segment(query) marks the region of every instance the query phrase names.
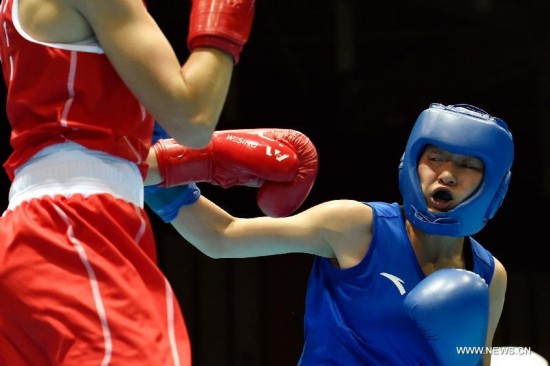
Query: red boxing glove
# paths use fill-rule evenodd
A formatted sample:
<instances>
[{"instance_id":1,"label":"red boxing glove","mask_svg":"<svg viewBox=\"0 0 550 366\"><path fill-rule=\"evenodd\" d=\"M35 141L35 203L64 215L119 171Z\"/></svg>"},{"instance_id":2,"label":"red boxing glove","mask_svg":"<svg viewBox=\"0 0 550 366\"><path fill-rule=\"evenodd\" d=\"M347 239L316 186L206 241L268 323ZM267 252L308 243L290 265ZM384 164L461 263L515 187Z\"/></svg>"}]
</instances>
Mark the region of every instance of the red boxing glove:
<instances>
[{"instance_id":1,"label":"red boxing glove","mask_svg":"<svg viewBox=\"0 0 550 366\"><path fill-rule=\"evenodd\" d=\"M260 187L257 197L258 206L264 214L274 217L286 216L292 213L303 203L310 191L316 176L318 163L316 149L306 136L297 131L278 129L254 129L250 130L238 130L216 131L209 145L201 149L193 149L180 145L173 139L159 140L153 147L156 153L159 171L164 180L163 186L171 186L196 182L207 182L227 188L236 185Z\"/></svg>"},{"instance_id":2,"label":"red boxing glove","mask_svg":"<svg viewBox=\"0 0 550 366\"><path fill-rule=\"evenodd\" d=\"M292 180L279 182L271 180L265 182L258 192L257 197L257 204L264 214L273 217L284 217L291 214L300 207L309 194L315 181L318 170L318 157L316 149L314 145L308 137L298 131L285 129L273 129L269 130L264 130L264 135L279 141L282 141L291 146L298 156L298 166L296 175Z\"/></svg>"},{"instance_id":3,"label":"red boxing glove","mask_svg":"<svg viewBox=\"0 0 550 366\"><path fill-rule=\"evenodd\" d=\"M232 56L235 64L239 62L240 53L244 44L248 41L254 15L255 5L254 7L255 0L192 0L192 6L190 20L188 39L188 46L191 51L198 47L211 47L219 49L228 53Z\"/></svg>"}]
</instances>

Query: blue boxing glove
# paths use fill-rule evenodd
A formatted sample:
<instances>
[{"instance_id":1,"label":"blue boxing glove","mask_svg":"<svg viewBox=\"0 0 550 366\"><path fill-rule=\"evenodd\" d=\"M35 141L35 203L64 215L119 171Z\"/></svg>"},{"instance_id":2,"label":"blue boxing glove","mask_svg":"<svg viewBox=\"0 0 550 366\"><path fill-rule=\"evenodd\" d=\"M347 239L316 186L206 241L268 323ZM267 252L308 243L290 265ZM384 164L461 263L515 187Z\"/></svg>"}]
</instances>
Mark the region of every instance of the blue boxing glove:
<instances>
[{"instance_id":1,"label":"blue boxing glove","mask_svg":"<svg viewBox=\"0 0 550 366\"><path fill-rule=\"evenodd\" d=\"M407 314L414 320L434 351L440 364L444 366L458 366L477 365L482 359L482 354L458 354L458 347L485 347L489 313L489 292L488 285L479 275L465 270L455 269L443 269L435 272L428 276L412 289L410 293L405 297L404 304Z\"/></svg>"},{"instance_id":2,"label":"blue boxing glove","mask_svg":"<svg viewBox=\"0 0 550 366\"><path fill-rule=\"evenodd\" d=\"M201 193L199 188L194 183L166 188L155 185L153 186L146 186L144 190L144 199L146 204L166 223L168 223L175 219L181 207L186 205L190 205L196 202L200 197ZM152 140L153 145L160 139L166 139L170 137L166 131L155 121Z\"/></svg>"}]
</instances>

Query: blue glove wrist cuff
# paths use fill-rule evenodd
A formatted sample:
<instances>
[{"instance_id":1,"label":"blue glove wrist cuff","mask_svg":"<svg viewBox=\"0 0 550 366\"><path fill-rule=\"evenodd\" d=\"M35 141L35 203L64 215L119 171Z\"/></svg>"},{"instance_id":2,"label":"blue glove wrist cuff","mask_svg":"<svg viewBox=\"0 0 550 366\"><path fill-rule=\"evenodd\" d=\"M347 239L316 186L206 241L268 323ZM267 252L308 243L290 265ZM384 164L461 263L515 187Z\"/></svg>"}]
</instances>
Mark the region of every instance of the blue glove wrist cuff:
<instances>
[{"instance_id":1,"label":"blue glove wrist cuff","mask_svg":"<svg viewBox=\"0 0 550 366\"><path fill-rule=\"evenodd\" d=\"M174 220L178 214L179 210L182 206L190 205L196 202L200 197L201 193L199 188L194 184L186 184L188 185L183 185L171 187L149 186L145 187L145 202L166 224Z\"/></svg>"}]
</instances>

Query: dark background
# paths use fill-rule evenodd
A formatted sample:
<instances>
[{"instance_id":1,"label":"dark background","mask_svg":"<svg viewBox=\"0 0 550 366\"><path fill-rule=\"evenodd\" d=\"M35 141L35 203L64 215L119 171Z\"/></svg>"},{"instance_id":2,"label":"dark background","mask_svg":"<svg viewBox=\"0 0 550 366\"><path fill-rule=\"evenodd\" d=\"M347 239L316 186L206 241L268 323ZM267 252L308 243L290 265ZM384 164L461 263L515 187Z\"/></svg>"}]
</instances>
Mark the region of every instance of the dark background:
<instances>
[{"instance_id":1,"label":"dark background","mask_svg":"<svg viewBox=\"0 0 550 366\"><path fill-rule=\"evenodd\" d=\"M543 0L384 1L380 2L354 0L312 1L259 0L251 38L235 71L231 90L218 129L270 127L299 129L313 140L319 152L320 168L316 184L302 209L327 200L345 198L360 200L398 201L397 164L416 116L432 102L473 104L506 121L514 134L516 154L509 194L497 215L476 238L504 264L509 273L509 287L503 316L495 340L495 346L526 346L550 359L550 298L550 274L547 257L550 246L546 228L550 195L550 2ZM214 260L204 256L175 234L172 228L151 216L159 244L160 264L172 283L181 302L188 325L197 365L293 365L298 361L303 340L302 323L305 290L312 257L296 254L254 259ZM158 0L147 4L183 62L188 54L186 43L189 3L179 0ZM202 184L202 192L234 215L246 217L261 215L255 204L255 190L246 188L221 189ZM2 123L2 159L9 153L7 123ZM8 181L4 174L1 181L3 209L6 205Z\"/></svg>"}]
</instances>

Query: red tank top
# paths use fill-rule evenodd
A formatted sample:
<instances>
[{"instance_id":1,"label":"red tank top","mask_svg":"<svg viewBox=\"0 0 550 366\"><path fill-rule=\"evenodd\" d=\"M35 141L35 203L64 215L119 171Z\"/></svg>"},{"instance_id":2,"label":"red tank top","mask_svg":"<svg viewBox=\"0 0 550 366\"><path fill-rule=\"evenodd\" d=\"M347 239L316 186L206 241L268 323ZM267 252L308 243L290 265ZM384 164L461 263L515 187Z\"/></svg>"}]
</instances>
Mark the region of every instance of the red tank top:
<instances>
[{"instance_id":1,"label":"red tank top","mask_svg":"<svg viewBox=\"0 0 550 366\"><path fill-rule=\"evenodd\" d=\"M12 130L10 142L14 151L3 166L11 180L14 176L14 171L37 152L47 146L70 140L91 149L98 150L135 162L144 177L147 168L144 162L149 150L152 135L153 119L119 77L95 39L76 44L58 44L46 43L35 40L22 29L18 15L18 0L3 0L1 5L0 24L0 52L3 74L7 89L6 110Z\"/></svg>"}]
</instances>

